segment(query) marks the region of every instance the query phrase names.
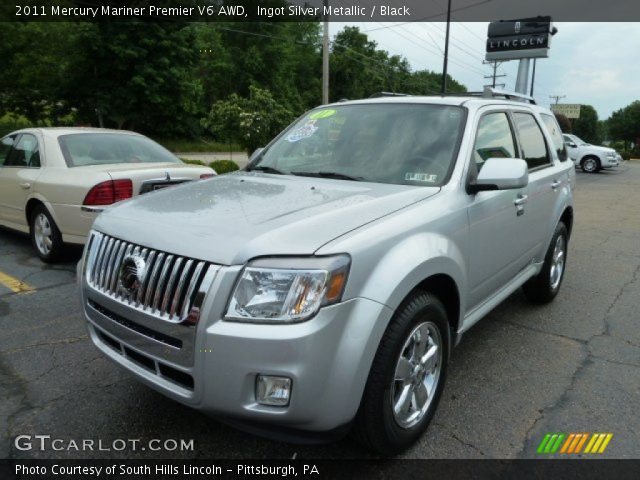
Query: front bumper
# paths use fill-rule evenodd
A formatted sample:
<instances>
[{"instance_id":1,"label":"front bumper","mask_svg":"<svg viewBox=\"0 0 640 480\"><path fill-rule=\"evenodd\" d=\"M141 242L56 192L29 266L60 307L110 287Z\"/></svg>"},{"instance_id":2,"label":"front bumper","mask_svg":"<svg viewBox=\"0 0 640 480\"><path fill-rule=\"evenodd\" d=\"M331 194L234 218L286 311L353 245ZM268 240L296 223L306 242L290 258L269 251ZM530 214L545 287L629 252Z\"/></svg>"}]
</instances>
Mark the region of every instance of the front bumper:
<instances>
[{"instance_id":1,"label":"front bumper","mask_svg":"<svg viewBox=\"0 0 640 480\"><path fill-rule=\"evenodd\" d=\"M620 164L620 160L617 158L613 158L607 157L603 163L603 167L608 168L614 167L618 167Z\"/></svg>"},{"instance_id":2,"label":"front bumper","mask_svg":"<svg viewBox=\"0 0 640 480\"><path fill-rule=\"evenodd\" d=\"M209 414L226 417L245 423L257 423L318 432L332 430L350 422L356 414L372 361L381 337L392 314L389 308L372 300L357 298L324 308L310 321L289 325L263 325L229 322L221 320L240 267L221 267L217 271L202 305L199 324L190 327L171 325L175 335L190 352L186 355L152 337L153 333L136 327L140 325L152 330L155 321L161 333L167 331L161 320L122 305L80 280L83 306L90 336L95 346L116 363L130 371L146 384L173 399ZM292 379L291 399L288 407L271 407L258 404L255 398L255 383L257 374L284 376Z\"/></svg>"}]
</instances>

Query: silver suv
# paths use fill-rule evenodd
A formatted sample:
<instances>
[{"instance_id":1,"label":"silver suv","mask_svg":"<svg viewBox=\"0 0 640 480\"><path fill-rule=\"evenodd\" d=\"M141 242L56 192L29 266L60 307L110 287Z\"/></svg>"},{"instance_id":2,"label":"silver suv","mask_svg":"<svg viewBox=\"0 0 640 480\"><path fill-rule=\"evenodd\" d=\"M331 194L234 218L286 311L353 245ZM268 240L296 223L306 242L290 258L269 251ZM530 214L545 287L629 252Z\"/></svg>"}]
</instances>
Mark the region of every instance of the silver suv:
<instances>
[{"instance_id":1,"label":"silver suv","mask_svg":"<svg viewBox=\"0 0 640 480\"><path fill-rule=\"evenodd\" d=\"M317 108L303 115L254 157L244 171L152 193L111 207L97 218L78 269L82 300L91 339L102 352L151 387L177 401L257 432L282 435L341 434L351 427L367 446L388 455L404 450L420 437L434 413L446 379L448 358L464 332L521 286L533 302L550 302L558 293L563 277L573 219L572 194L576 177L553 113L527 100L489 91L477 96L437 97L391 97L343 102Z\"/></svg>"}]
</instances>

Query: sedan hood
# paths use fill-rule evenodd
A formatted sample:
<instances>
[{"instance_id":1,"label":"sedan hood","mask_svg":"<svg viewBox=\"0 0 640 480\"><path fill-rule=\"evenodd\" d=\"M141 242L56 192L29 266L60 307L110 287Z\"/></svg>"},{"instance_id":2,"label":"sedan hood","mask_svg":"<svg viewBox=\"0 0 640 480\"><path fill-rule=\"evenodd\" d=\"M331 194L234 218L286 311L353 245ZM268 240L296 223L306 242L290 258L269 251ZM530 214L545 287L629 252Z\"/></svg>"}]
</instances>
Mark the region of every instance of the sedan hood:
<instances>
[{"instance_id":1,"label":"sedan hood","mask_svg":"<svg viewBox=\"0 0 640 480\"><path fill-rule=\"evenodd\" d=\"M225 265L241 264L254 257L269 255L310 255L326 243L352 230L437 193L439 187L418 187L301 177L268 175L260 173L239 172L151 193L114 205L99 216L94 225L95 230L141 245L155 249Z\"/></svg>"}]
</instances>

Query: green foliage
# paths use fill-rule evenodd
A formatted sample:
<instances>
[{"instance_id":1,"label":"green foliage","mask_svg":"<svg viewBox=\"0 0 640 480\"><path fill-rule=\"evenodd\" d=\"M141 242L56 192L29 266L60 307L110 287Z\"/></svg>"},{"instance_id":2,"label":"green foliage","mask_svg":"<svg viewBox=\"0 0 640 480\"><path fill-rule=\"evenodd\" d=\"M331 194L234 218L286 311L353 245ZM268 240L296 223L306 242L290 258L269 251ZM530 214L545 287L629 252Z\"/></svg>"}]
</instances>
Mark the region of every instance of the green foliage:
<instances>
[{"instance_id":1,"label":"green foliage","mask_svg":"<svg viewBox=\"0 0 640 480\"><path fill-rule=\"evenodd\" d=\"M386 51L378 49L376 42L369 40L366 34L361 32L358 27L346 27L336 35L330 57L330 95L332 100L336 101L343 98L354 99L366 98L377 92L387 91L419 95L440 93L441 89L442 75L437 73L426 70L412 72L408 62L405 58L398 55L391 55ZM466 88L448 76L448 92L465 92Z\"/></svg>"},{"instance_id":2,"label":"green foliage","mask_svg":"<svg viewBox=\"0 0 640 480\"><path fill-rule=\"evenodd\" d=\"M194 165L206 166L206 165L203 161L195 159L191 159L183 158L181 156L180 160L184 163Z\"/></svg>"},{"instance_id":3,"label":"green foliage","mask_svg":"<svg viewBox=\"0 0 640 480\"><path fill-rule=\"evenodd\" d=\"M636 100L629 105L621 109L614 112L608 120L607 123L610 137L616 140L620 140L633 143L640 146L640 100Z\"/></svg>"},{"instance_id":4,"label":"green foliage","mask_svg":"<svg viewBox=\"0 0 640 480\"><path fill-rule=\"evenodd\" d=\"M286 107L277 101L269 91L250 85L250 94L248 98L241 97L235 93L230 95L226 100L221 100L214 103L208 117L204 122L216 138L223 138L236 141L248 152L252 152L257 148L265 145L294 119L294 114Z\"/></svg>"},{"instance_id":5,"label":"green foliage","mask_svg":"<svg viewBox=\"0 0 640 480\"><path fill-rule=\"evenodd\" d=\"M0 136L3 136L15 130L30 127L31 123L24 117L11 114L6 114L0 117Z\"/></svg>"},{"instance_id":6,"label":"green foliage","mask_svg":"<svg viewBox=\"0 0 640 480\"><path fill-rule=\"evenodd\" d=\"M88 125L132 129L159 139L172 151L229 151L242 147L250 151L265 144L294 118L321 102L321 24L310 22L240 22L190 23L178 21L133 22L5 22L0 30L0 60L3 70L0 80L0 115L8 113L30 125ZM356 27L347 27L336 36L330 55L330 91L332 100L363 98L380 91L427 94L440 92L441 75L430 70L412 71L406 58L383 51ZM465 87L449 77L449 91L466 91ZM286 5L283 0L262 0L272 6ZM5 122L0 128L12 128Z\"/></svg>"},{"instance_id":7,"label":"green foliage","mask_svg":"<svg viewBox=\"0 0 640 480\"><path fill-rule=\"evenodd\" d=\"M596 145L602 144L602 132L598 125L598 116L594 107L590 105L581 105L580 116L578 119L572 119L572 129L573 133L587 142Z\"/></svg>"},{"instance_id":8,"label":"green foliage","mask_svg":"<svg viewBox=\"0 0 640 480\"><path fill-rule=\"evenodd\" d=\"M210 163L209 166L216 171L219 175L239 170L239 166L234 162L230 160L218 160Z\"/></svg>"},{"instance_id":9,"label":"green foliage","mask_svg":"<svg viewBox=\"0 0 640 480\"><path fill-rule=\"evenodd\" d=\"M571 121L568 117L563 114L559 113L554 113L555 116L557 120L561 130L564 133L568 133L568 134L572 133L572 126Z\"/></svg>"}]
</instances>

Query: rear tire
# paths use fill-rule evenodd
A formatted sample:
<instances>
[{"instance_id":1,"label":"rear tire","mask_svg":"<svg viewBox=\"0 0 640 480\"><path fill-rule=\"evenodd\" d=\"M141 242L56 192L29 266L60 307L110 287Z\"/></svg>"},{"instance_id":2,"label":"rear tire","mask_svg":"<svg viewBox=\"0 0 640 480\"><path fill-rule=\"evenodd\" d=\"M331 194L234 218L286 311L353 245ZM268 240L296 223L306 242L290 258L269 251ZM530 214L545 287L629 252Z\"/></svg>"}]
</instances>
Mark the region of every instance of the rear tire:
<instances>
[{"instance_id":1,"label":"rear tire","mask_svg":"<svg viewBox=\"0 0 640 480\"><path fill-rule=\"evenodd\" d=\"M523 291L525 295L531 302L542 304L551 302L557 294L561 286L565 271L569 238L567 229L563 222L559 222L554 233L552 240L548 249L542 269L540 273L526 282L523 286Z\"/></svg>"},{"instance_id":2,"label":"rear tire","mask_svg":"<svg viewBox=\"0 0 640 480\"><path fill-rule=\"evenodd\" d=\"M64 250L64 246L61 233L51 215L44 205L37 205L32 212L30 220L30 235L33 246L41 260L47 263L54 263L60 258Z\"/></svg>"},{"instance_id":3,"label":"rear tire","mask_svg":"<svg viewBox=\"0 0 640 480\"><path fill-rule=\"evenodd\" d=\"M369 375L359 410L356 416L353 432L359 442L382 455L392 455L404 451L419 439L430 423L438 404L446 378L450 341L449 327L445 308L437 298L427 292L415 292L397 310L386 331L377 350Z\"/></svg>"}]
</instances>

